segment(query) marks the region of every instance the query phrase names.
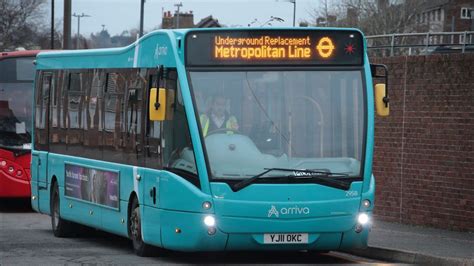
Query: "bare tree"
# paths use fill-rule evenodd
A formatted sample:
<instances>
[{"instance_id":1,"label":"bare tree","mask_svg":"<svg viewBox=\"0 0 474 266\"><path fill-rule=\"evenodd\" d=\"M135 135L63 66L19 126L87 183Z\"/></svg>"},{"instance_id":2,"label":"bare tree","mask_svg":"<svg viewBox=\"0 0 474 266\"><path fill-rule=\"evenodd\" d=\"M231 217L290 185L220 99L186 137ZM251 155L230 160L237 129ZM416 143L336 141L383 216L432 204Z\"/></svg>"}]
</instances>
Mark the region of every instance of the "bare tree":
<instances>
[{"instance_id":1,"label":"bare tree","mask_svg":"<svg viewBox=\"0 0 474 266\"><path fill-rule=\"evenodd\" d=\"M343 13L341 9L342 7L340 0L323 0L319 1L321 8L313 8L309 15L310 15L311 19L310 24L313 24L317 26L324 26L328 27L333 26L338 26L336 23L338 17Z\"/></svg>"},{"instance_id":2,"label":"bare tree","mask_svg":"<svg viewBox=\"0 0 474 266\"><path fill-rule=\"evenodd\" d=\"M368 35L384 34L399 33L403 33L416 31L417 25L415 19L421 8L425 3L425 1L415 0L380 0L376 1L364 0L345 0L346 10L351 8L359 12L359 27Z\"/></svg>"},{"instance_id":3,"label":"bare tree","mask_svg":"<svg viewBox=\"0 0 474 266\"><path fill-rule=\"evenodd\" d=\"M329 13L337 17L337 19L333 26L346 27L354 27L359 28L367 35L372 35L398 33L412 32L417 30L417 25L415 19L421 8L427 0L332 0L337 3L328 6L327 0L324 0L323 7L318 10L314 9L311 15L314 18L319 18L323 15Z\"/></svg>"},{"instance_id":4,"label":"bare tree","mask_svg":"<svg viewBox=\"0 0 474 266\"><path fill-rule=\"evenodd\" d=\"M42 8L45 0L0 0L0 50L6 50L13 49L20 46L27 48L34 46L38 46L37 39L44 27L42 27L44 13Z\"/></svg>"}]
</instances>

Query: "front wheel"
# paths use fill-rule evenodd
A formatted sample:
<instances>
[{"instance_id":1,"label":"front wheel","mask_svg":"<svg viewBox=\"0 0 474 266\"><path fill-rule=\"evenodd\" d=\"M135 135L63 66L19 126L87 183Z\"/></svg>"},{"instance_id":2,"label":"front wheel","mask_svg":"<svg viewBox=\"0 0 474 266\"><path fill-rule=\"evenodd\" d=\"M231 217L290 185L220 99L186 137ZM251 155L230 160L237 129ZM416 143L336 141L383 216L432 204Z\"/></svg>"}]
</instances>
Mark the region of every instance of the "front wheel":
<instances>
[{"instance_id":1,"label":"front wheel","mask_svg":"<svg viewBox=\"0 0 474 266\"><path fill-rule=\"evenodd\" d=\"M129 217L129 234L132 240L134 250L135 254L142 257L146 257L151 256L152 250L151 246L143 242L142 235L140 210L138 200L134 198L132 203L130 212Z\"/></svg>"},{"instance_id":2,"label":"front wheel","mask_svg":"<svg viewBox=\"0 0 474 266\"><path fill-rule=\"evenodd\" d=\"M51 197L50 212L51 210L51 219L52 229L54 236L59 237L66 237L71 235L71 224L67 221L62 219L60 213L60 204L59 189L57 183L54 183L52 190Z\"/></svg>"}]
</instances>

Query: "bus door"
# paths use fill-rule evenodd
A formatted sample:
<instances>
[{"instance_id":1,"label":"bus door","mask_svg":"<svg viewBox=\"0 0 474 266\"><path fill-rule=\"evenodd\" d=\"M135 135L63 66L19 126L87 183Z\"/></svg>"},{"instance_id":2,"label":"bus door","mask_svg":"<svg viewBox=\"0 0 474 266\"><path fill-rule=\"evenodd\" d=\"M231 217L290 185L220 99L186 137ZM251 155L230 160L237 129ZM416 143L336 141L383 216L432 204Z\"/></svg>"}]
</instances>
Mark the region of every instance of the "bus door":
<instances>
[{"instance_id":1,"label":"bus door","mask_svg":"<svg viewBox=\"0 0 474 266\"><path fill-rule=\"evenodd\" d=\"M151 207L157 208L159 205L158 198L159 200L159 184L160 178L159 174L156 170L163 168L163 156L162 143L164 142L162 129L164 121L162 120L151 120L149 107L150 103L150 94L153 88L154 89L164 88L165 84L163 77L163 73L164 69L161 65L158 69L152 69L148 71L147 76L148 78L146 88L146 113L145 120L146 127L144 153L145 151L145 164L146 168L145 177L145 187L144 204Z\"/></svg>"},{"instance_id":2,"label":"bus door","mask_svg":"<svg viewBox=\"0 0 474 266\"><path fill-rule=\"evenodd\" d=\"M159 88L158 73L158 69L149 69L146 73L146 82L144 85L144 107L143 114L145 129L143 148L145 159L145 167L143 173L142 184L143 190L143 197L139 199L143 206L143 217L147 217L142 220L142 230L144 238L150 243L161 246L161 230L158 229L161 223L158 207L159 207L159 199L160 187L159 187L161 175L160 169L162 169L162 130L163 120L150 120L150 92L154 89Z\"/></svg>"},{"instance_id":3,"label":"bus door","mask_svg":"<svg viewBox=\"0 0 474 266\"><path fill-rule=\"evenodd\" d=\"M147 127L146 131L145 150L145 163L147 170L145 174L145 189L144 204L155 208L159 207L159 185L163 172L156 170L161 170L166 166L163 162L168 160L170 152L166 152L172 147L173 142L172 133L168 129L173 117L175 106L175 101L177 78L176 70L160 67L149 72L149 83L147 86L147 108L146 123ZM161 108L166 109L164 116L158 119L153 119L150 115L150 108ZM160 107L154 105L150 107L150 102L159 100ZM158 91L158 95L151 94Z\"/></svg>"}]
</instances>

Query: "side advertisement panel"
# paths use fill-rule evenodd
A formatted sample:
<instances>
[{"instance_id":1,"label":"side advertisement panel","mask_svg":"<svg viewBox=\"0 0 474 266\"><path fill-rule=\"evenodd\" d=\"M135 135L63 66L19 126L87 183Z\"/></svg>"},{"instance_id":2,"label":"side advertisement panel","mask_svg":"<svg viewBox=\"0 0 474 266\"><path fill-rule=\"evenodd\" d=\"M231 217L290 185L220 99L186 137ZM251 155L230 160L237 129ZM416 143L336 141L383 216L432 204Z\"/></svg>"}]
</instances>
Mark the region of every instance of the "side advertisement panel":
<instances>
[{"instance_id":1,"label":"side advertisement panel","mask_svg":"<svg viewBox=\"0 0 474 266\"><path fill-rule=\"evenodd\" d=\"M65 164L65 195L69 197L75 198L90 202L119 209L119 173L80 166L79 165Z\"/></svg>"}]
</instances>

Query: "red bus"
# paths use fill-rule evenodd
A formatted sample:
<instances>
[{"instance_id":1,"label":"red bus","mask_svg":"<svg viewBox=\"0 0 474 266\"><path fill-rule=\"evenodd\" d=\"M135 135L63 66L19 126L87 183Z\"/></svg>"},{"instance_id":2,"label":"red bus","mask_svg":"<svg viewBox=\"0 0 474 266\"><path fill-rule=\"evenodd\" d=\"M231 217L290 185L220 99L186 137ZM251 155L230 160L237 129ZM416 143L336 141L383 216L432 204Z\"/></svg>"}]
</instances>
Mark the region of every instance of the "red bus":
<instances>
[{"instance_id":1,"label":"red bus","mask_svg":"<svg viewBox=\"0 0 474 266\"><path fill-rule=\"evenodd\" d=\"M10 198L29 197L31 193L30 188L31 137L32 119L33 83L35 75L35 67L33 63L39 50L31 50L28 51L0 52L0 198Z\"/></svg>"}]
</instances>

